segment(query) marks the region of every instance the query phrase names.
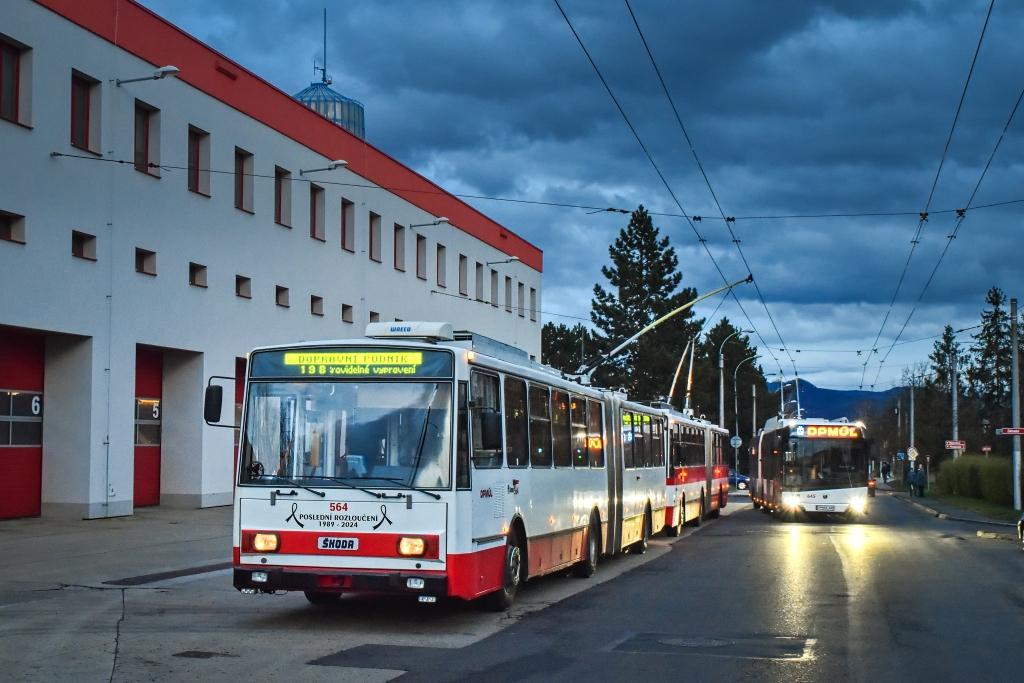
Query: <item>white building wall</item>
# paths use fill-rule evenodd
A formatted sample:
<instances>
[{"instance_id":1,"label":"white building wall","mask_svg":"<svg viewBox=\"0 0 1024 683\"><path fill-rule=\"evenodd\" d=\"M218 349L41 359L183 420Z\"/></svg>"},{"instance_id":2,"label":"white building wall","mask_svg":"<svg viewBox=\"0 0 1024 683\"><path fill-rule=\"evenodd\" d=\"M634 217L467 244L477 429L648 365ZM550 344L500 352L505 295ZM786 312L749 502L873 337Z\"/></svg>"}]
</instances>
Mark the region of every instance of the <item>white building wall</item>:
<instances>
[{"instance_id":1,"label":"white building wall","mask_svg":"<svg viewBox=\"0 0 1024 683\"><path fill-rule=\"evenodd\" d=\"M254 346L302 340L360 337L371 310L383 320L442 319L540 355L540 323L505 308L504 275L540 292L541 273L519 262L499 264L498 307L490 306L489 271L485 271L485 303L475 301L474 263L507 260L509 255L448 224L406 230L406 272L393 268L393 226L433 222L436 217L382 188L328 185L335 182L374 185L347 169L309 174L326 192L326 241L309 237L309 188L306 182L292 182L292 229L274 223L274 166L289 169L297 181L300 169L324 167L329 160L176 78L114 86L114 80L151 74L150 65L29 0L0 3L0 32L31 47L31 83L22 91L30 97L31 127L0 121L0 209L25 215L25 245L0 240L0 324L89 338L89 348L67 356L60 372L80 372L67 366L67 357L90 365L88 416L89 434L67 433L52 445L44 443L45 502L87 517L129 513L132 496L135 345L144 344L190 353L187 385L180 375L168 379L169 361L165 358L164 392L178 396L164 406L164 433L196 447L164 453L163 493L184 504L216 504L230 501L232 431L173 422L197 419L205 377L234 374L234 361ZM134 98L159 109L159 160L168 166L187 167L187 131L190 124L210 132L210 198L188 191L186 170L162 169L158 179L132 168ZM101 81L101 156L78 150L69 143L70 79L73 68ZM254 153L254 182L254 213L234 208L234 147ZM435 249L438 240L447 247L447 294L458 295L459 254L469 257L469 297L436 294ZM340 248L341 197L356 205L355 254ZM96 262L71 257L71 230L89 233L97 237ZM382 215L381 263L368 259L368 212ZM135 247L156 251L156 277L135 272ZM88 461L88 486L64 478L64 459ZM426 282L416 277L416 232L428 236ZM189 286L189 261L207 266L208 287ZM252 278L252 299L235 296L235 274ZM290 288L290 308L275 305L276 285ZM324 316L310 315L310 294L324 297ZM354 306L353 324L341 322L341 304ZM45 426L44 441L62 432ZM51 157L52 152L89 158ZM61 391L48 379L47 392Z\"/></svg>"}]
</instances>

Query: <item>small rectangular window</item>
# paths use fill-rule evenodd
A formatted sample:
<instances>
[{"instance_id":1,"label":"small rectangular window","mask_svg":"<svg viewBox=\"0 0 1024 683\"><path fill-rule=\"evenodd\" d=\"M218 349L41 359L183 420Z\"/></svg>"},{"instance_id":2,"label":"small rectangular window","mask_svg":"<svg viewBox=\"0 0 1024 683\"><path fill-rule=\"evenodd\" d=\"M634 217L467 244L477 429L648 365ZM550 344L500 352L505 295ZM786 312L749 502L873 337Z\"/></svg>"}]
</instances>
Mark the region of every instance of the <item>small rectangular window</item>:
<instances>
[{"instance_id":1,"label":"small rectangular window","mask_svg":"<svg viewBox=\"0 0 1024 683\"><path fill-rule=\"evenodd\" d=\"M446 288L446 247L440 244L436 245L436 285L441 288Z\"/></svg>"},{"instance_id":2,"label":"small rectangular window","mask_svg":"<svg viewBox=\"0 0 1024 683\"><path fill-rule=\"evenodd\" d=\"M316 185L310 184L310 191L309 203L310 223L309 227L311 238L321 241L325 241L325 193L323 188Z\"/></svg>"},{"instance_id":3,"label":"small rectangular window","mask_svg":"<svg viewBox=\"0 0 1024 683\"><path fill-rule=\"evenodd\" d=\"M319 316L324 316L323 297L316 295L310 295L310 311L312 315Z\"/></svg>"},{"instance_id":4,"label":"small rectangular window","mask_svg":"<svg viewBox=\"0 0 1024 683\"><path fill-rule=\"evenodd\" d=\"M160 137L159 126L159 110L139 100L135 100L134 127L134 166L136 170L159 178L159 141Z\"/></svg>"},{"instance_id":5,"label":"small rectangular window","mask_svg":"<svg viewBox=\"0 0 1024 683\"><path fill-rule=\"evenodd\" d=\"M526 383L522 380L506 376L504 383L505 411L505 427L507 462L509 467L526 467L529 461L529 453L530 449L529 438Z\"/></svg>"},{"instance_id":6,"label":"small rectangular window","mask_svg":"<svg viewBox=\"0 0 1024 683\"><path fill-rule=\"evenodd\" d=\"M73 257L94 261L96 260L96 237L90 234L73 230L71 234L71 249Z\"/></svg>"},{"instance_id":7,"label":"small rectangular window","mask_svg":"<svg viewBox=\"0 0 1024 683\"><path fill-rule=\"evenodd\" d=\"M342 197L340 218L341 224L341 248L350 252L354 252L355 248L355 203Z\"/></svg>"},{"instance_id":8,"label":"small rectangular window","mask_svg":"<svg viewBox=\"0 0 1024 683\"><path fill-rule=\"evenodd\" d=\"M275 285L275 299L276 305L283 307L290 307L289 294L289 290L286 286Z\"/></svg>"},{"instance_id":9,"label":"small rectangular window","mask_svg":"<svg viewBox=\"0 0 1024 683\"><path fill-rule=\"evenodd\" d=\"M603 420L603 404L595 401L588 401L587 436L587 444L590 466L596 468L604 467L604 443Z\"/></svg>"},{"instance_id":10,"label":"small rectangular window","mask_svg":"<svg viewBox=\"0 0 1024 683\"><path fill-rule=\"evenodd\" d=\"M353 323L353 307L348 304L342 304L341 311L341 318L343 322L348 323Z\"/></svg>"},{"instance_id":11,"label":"small rectangular window","mask_svg":"<svg viewBox=\"0 0 1024 683\"><path fill-rule=\"evenodd\" d=\"M192 192L206 196L210 196L210 137L208 133L190 124L188 128L188 164L187 177L188 189Z\"/></svg>"},{"instance_id":12,"label":"small rectangular window","mask_svg":"<svg viewBox=\"0 0 1024 683\"><path fill-rule=\"evenodd\" d=\"M27 115L29 108L28 88L30 79L26 78L29 74L22 73L26 70L26 62L30 61L28 48L24 46L0 37L0 118L16 123L27 123Z\"/></svg>"},{"instance_id":13,"label":"small rectangular window","mask_svg":"<svg viewBox=\"0 0 1024 683\"><path fill-rule=\"evenodd\" d=\"M572 453L569 396L564 391L552 390L551 395L551 419L552 441L552 454L555 467L571 467L573 458Z\"/></svg>"},{"instance_id":14,"label":"small rectangular window","mask_svg":"<svg viewBox=\"0 0 1024 683\"><path fill-rule=\"evenodd\" d=\"M518 283L518 317L525 317L525 287L523 283Z\"/></svg>"},{"instance_id":15,"label":"small rectangular window","mask_svg":"<svg viewBox=\"0 0 1024 683\"><path fill-rule=\"evenodd\" d=\"M427 280L427 268L426 264L427 250L427 240L425 236L417 235L416 238L416 274L419 279Z\"/></svg>"},{"instance_id":16,"label":"small rectangular window","mask_svg":"<svg viewBox=\"0 0 1024 683\"><path fill-rule=\"evenodd\" d=\"M25 230L25 223L24 216L6 211L0 210L0 240L24 244L26 239Z\"/></svg>"},{"instance_id":17,"label":"small rectangular window","mask_svg":"<svg viewBox=\"0 0 1024 683\"><path fill-rule=\"evenodd\" d=\"M498 307L499 303L499 273L494 269L490 269L490 302L493 307Z\"/></svg>"},{"instance_id":18,"label":"small rectangular window","mask_svg":"<svg viewBox=\"0 0 1024 683\"><path fill-rule=\"evenodd\" d=\"M373 311L371 310L368 317L370 322L380 322L380 316L379 312Z\"/></svg>"},{"instance_id":19,"label":"small rectangular window","mask_svg":"<svg viewBox=\"0 0 1024 683\"><path fill-rule=\"evenodd\" d=\"M496 418L499 425L501 409L500 402L500 384L498 376L473 371L471 378L472 426L471 431L473 440L472 457L475 468L496 468L502 466L502 452L501 447L488 449L483 446L483 436L484 424Z\"/></svg>"},{"instance_id":20,"label":"small rectangular window","mask_svg":"<svg viewBox=\"0 0 1024 683\"><path fill-rule=\"evenodd\" d=\"M551 437L552 437L551 411L549 390L546 386L530 384L528 393L529 403L530 462L531 467L548 468L552 465Z\"/></svg>"},{"instance_id":21,"label":"small rectangular window","mask_svg":"<svg viewBox=\"0 0 1024 683\"><path fill-rule=\"evenodd\" d=\"M193 262L189 262L189 284L196 287L205 288L207 287L207 266Z\"/></svg>"},{"instance_id":22,"label":"small rectangular window","mask_svg":"<svg viewBox=\"0 0 1024 683\"><path fill-rule=\"evenodd\" d=\"M381 216L370 211L369 216L369 233L368 237L369 247L369 258L378 263L382 261L381 252Z\"/></svg>"},{"instance_id":23,"label":"small rectangular window","mask_svg":"<svg viewBox=\"0 0 1024 683\"><path fill-rule=\"evenodd\" d=\"M157 275L156 266L156 253L152 251L140 248L135 248L135 268L136 272L153 276Z\"/></svg>"},{"instance_id":24,"label":"small rectangular window","mask_svg":"<svg viewBox=\"0 0 1024 683\"><path fill-rule=\"evenodd\" d=\"M162 419L161 402L159 398L136 398L135 425L135 446L161 446L161 427Z\"/></svg>"},{"instance_id":25,"label":"small rectangular window","mask_svg":"<svg viewBox=\"0 0 1024 683\"><path fill-rule=\"evenodd\" d=\"M70 142L75 147L98 154L100 150L100 88L98 80L73 70L71 82Z\"/></svg>"},{"instance_id":26,"label":"small rectangular window","mask_svg":"<svg viewBox=\"0 0 1024 683\"><path fill-rule=\"evenodd\" d=\"M405 227L395 223L394 228L394 269L404 272L406 270L405 263Z\"/></svg>"},{"instance_id":27,"label":"small rectangular window","mask_svg":"<svg viewBox=\"0 0 1024 683\"><path fill-rule=\"evenodd\" d=\"M664 453L663 432L663 426L660 419L655 419L652 422L651 445L652 461L652 466L663 467L665 463Z\"/></svg>"},{"instance_id":28,"label":"small rectangular window","mask_svg":"<svg viewBox=\"0 0 1024 683\"><path fill-rule=\"evenodd\" d=\"M505 276L505 311L511 313L513 309L513 283L511 277Z\"/></svg>"},{"instance_id":29,"label":"small rectangular window","mask_svg":"<svg viewBox=\"0 0 1024 683\"><path fill-rule=\"evenodd\" d=\"M484 265L478 261L475 266L475 299L478 301L484 301Z\"/></svg>"},{"instance_id":30,"label":"small rectangular window","mask_svg":"<svg viewBox=\"0 0 1024 683\"><path fill-rule=\"evenodd\" d=\"M468 296L468 260L466 256L459 254L459 293L464 296Z\"/></svg>"},{"instance_id":31,"label":"small rectangular window","mask_svg":"<svg viewBox=\"0 0 1024 683\"><path fill-rule=\"evenodd\" d=\"M471 484L468 435L469 411L467 392L467 382L461 380L458 385L457 402L456 445L456 489L469 489Z\"/></svg>"},{"instance_id":32,"label":"small rectangular window","mask_svg":"<svg viewBox=\"0 0 1024 683\"><path fill-rule=\"evenodd\" d=\"M537 289L530 287L530 317L531 321L537 321L537 316L538 312L537 305Z\"/></svg>"},{"instance_id":33,"label":"small rectangular window","mask_svg":"<svg viewBox=\"0 0 1024 683\"><path fill-rule=\"evenodd\" d=\"M253 179L254 155L240 148L235 147L234 158L234 194L235 208L251 213L254 209L253 200Z\"/></svg>"},{"instance_id":34,"label":"small rectangular window","mask_svg":"<svg viewBox=\"0 0 1024 683\"><path fill-rule=\"evenodd\" d=\"M633 414L629 412L622 412L622 422L621 427L622 433L623 455L623 466L628 469L635 468L635 459L634 442L635 438Z\"/></svg>"},{"instance_id":35,"label":"small rectangular window","mask_svg":"<svg viewBox=\"0 0 1024 683\"><path fill-rule=\"evenodd\" d=\"M587 401L580 396L572 395L570 401L571 446L573 466L577 468L589 468L587 429Z\"/></svg>"},{"instance_id":36,"label":"small rectangular window","mask_svg":"<svg viewBox=\"0 0 1024 683\"><path fill-rule=\"evenodd\" d=\"M275 166L275 191L274 218L276 223L285 227L291 227L291 173L285 169Z\"/></svg>"},{"instance_id":37,"label":"small rectangular window","mask_svg":"<svg viewBox=\"0 0 1024 683\"><path fill-rule=\"evenodd\" d=\"M251 278L243 275L236 275L235 282L235 288L236 296L247 299L251 299Z\"/></svg>"}]
</instances>

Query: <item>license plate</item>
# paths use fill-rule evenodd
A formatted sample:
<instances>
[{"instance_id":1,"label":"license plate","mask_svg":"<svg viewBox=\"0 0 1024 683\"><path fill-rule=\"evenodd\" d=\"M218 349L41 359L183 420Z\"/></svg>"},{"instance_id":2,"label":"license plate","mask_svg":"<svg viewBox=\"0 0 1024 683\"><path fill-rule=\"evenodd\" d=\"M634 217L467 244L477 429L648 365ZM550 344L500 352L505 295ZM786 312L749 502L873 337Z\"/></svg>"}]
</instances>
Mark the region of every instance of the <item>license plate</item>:
<instances>
[{"instance_id":1,"label":"license plate","mask_svg":"<svg viewBox=\"0 0 1024 683\"><path fill-rule=\"evenodd\" d=\"M359 538L333 537L318 537L318 547L320 550L337 551L358 551L359 543Z\"/></svg>"},{"instance_id":2,"label":"license plate","mask_svg":"<svg viewBox=\"0 0 1024 683\"><path fill-rule=\"evenodd\" d=\"M835 505L816 505L815 507L816 511L831 512L835 512Z\"/></svg>"}]
</instances>

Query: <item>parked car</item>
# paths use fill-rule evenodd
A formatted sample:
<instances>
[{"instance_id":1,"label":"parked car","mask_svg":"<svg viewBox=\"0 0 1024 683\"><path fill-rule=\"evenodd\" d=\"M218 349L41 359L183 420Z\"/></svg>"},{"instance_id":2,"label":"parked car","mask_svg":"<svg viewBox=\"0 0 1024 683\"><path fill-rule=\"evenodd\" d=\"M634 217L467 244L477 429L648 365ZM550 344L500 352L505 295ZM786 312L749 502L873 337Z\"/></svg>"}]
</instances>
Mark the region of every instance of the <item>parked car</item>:
<instances>
[{"instance_id":1,"label":"parked car","mask_svg":"<svg viewBox=\"0 0 1024 683\"><path fill-rule=\"evenodd\" d=\"M740 474L731 468L729 470L729 484L732 489L737 490L742 490L744 491L749 490L750 483L750 479L747 475Z\"/></svg>"}]
</instances>

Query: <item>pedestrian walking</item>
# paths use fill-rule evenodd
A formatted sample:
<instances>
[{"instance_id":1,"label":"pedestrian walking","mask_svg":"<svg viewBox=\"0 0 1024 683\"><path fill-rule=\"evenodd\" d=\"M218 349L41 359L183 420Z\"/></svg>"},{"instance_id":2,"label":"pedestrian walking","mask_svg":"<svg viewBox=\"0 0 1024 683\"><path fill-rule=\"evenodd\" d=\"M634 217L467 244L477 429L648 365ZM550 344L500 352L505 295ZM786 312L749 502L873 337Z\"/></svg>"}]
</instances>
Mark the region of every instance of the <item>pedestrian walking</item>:
<instances>
[{"instance_id":1,"label":"pedestrian walking","mask_svg":"<svg viewBox=\"0 0 1024 683\"><path fill-rule=\"evenodd\" d=\"M905 469L904 478L904 483L910 496L914 497L916 492L914 483L916 478L912 462L908 462Z\"/></svg>"}]
</instances>

